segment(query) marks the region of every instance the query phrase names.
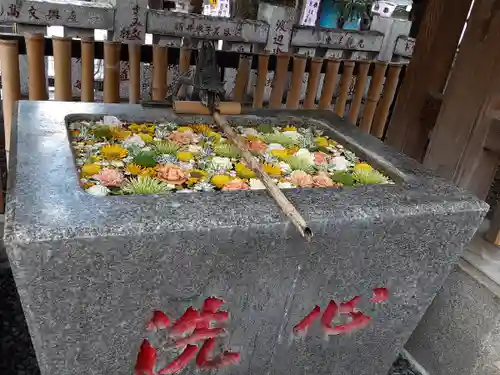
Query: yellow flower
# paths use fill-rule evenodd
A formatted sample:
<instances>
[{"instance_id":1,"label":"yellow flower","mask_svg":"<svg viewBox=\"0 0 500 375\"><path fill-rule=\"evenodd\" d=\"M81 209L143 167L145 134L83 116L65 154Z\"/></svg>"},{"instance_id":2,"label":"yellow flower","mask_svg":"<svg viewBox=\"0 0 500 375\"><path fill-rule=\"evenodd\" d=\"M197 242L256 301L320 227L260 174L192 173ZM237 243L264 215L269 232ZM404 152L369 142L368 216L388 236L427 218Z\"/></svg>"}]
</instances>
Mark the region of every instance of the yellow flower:
<instances>
[{"instance_id":1,"label":"yellow flower","mask_svg":"<svg viewBox=\"0 0 500 375\"><path fill-rule=\"evenodd\" d=\"M241 163L239 163L235 165L235 170L237 174L240 178L248 179L253 178L256 176L254 172L243 164Z\"/></svg>"},{"instance_id":2,"label":"yellow flower","mask_svg":"<svg viewBox=\"0 0 500 375\"><path fill-rule=\"evenodd\" d=\"M90 161L94 162L101 161L102 158L98 155L94 155L96 154L92 155L89 158Z\"/></svg>"},{"instance_id":3,"label":"yellow flower","mask_svg":"<svg viewBox=\"0 0 500 375\"><path fill-rule=\"evenodd\" d=\"M286 126L288 127L284 127L282 130L282 132L289 131L297 131L297 128L294 126Z\"/></svg>"},{"instance_id":4,"label":"yellow flower","mask_svg":"<svg viewBox=\"0 0 500 375\"><path fill-rule=\"evenodd\" d=\"M373 167L368 164L364 162L360 163L359 163L354 166L354 171L360 172L359 171L369 172L373 171Z\"/></svg>"},{"instance_id":5,"label":"yellow flower","mask_svg":"<svg viewBox=\"0 0 500 375\"><path fill-rule=\"evenodd\" d=\"M282 174L280 166L266 163L264 163L263 166L264 171L269 175L272 176L279 176Z\"/></svg>"},{"instance_id":6,"label":"yellow flower","mask_svg":"<svg viewBox=\"0 0 500 375\"><path fill-rule=\"evenodd\" d=\"M275 149L271 151L271 154L281 160L285 160L289 155L288 151L285 149L281 150L279 149Z\"/></svg>"},{"instance_id":7,"label":"yellow flower","mask_svg":"<svg viewBox=\"0 0 500 375\"><path fill-rule=\"evenodd\" d=\"M83 185L82 183L82 188L85 189L87 189L95 185L93 182L89 181L85 182Z\"/></svg>"},{"instance_id":8,"label":"yellow flower","mask_svg":"<svg viewBox=\"0 0 500 375\"><path fill-rule=\"evenodd\" d=\"M208 175L208 173L202 170L196 169L194 170L190 170L189 173L191 178L195 178L199 180L204 180Z\"/></svg>"},{"instance_id":9,"label":"yellow flower","mask_svg":"<svg viewBox=\"0 0 500 375\"><path fill-rule=\"evenodd\" d=\"M227 175L216 175L211 178L211 183L217 187L217 188L221 188L227 183L230 181L231 181L231 177Z\"/></svg>"},{"instance_id":10,"label":"yellow flower","mask_svg":"<svg viewBox=\"0 0 500 375\"><path fill-rule=\"evenodd\" d=\"M314 139L317 146L322 147L327 147L329 144L328 139L324 137L318 137Z\"/></svg>"},{"instance_id":11,"label":"yellow flower","mask_svg":"<svg viewBox=\"0 0 500 375\"><path fill-rule=\"evenodd\" d=\"M216 139L217 141L220 140L221 136L220 134L211 130L207 132L206 136L211 137L217 138Z\"/></svg>"},{"instance_id":12,"label":"yellow flower","mask_svg":"<svg viewBox=\"0 0 500 375\"><path fill-rule=\"evenodd\" d=\"M71 133L72 136L74 137L80 134L80 130L79 130L75 129L77 130L72 130Z\"/></svg>"},{"instance_id":13,"label":"yellow flower","mask_svg":"<svg viewBox=\"0 0 500 375\"><path fill-rule=\"evenodd\" d=\"M195 132L205 135L206 135L210 132L212 132L211 128L208 125L204 124L192 124L188 126Z\"/></svg>"},{"instance_id":14,"label":"yellow flower","mask_svg":"<svg viewBox=\"0 0 500 375\"><path fill-rule=\"evenodd\" d=\"M185 184L188 186L191 186L197 183L200 180L197 178L191 177L190 179L189 177Z\"/></svg>"},{"instance_id":15,"label":"yellow flower","mask_svg":"<svg viewBox=\"0 0 500 375\"><path fill-rule=\"evenodd\" d=\"M334 146L336 146L338 144L335 140L331 139L329 139L329 145Z\"/></svg>"},{"instance_id":16,"label":"yellow flower","mask_svg":"<svg viewBox=\"0 0 500 375\"><path fill-rule=\"evenodd\" d=\"M178 160L186 162L194 159L193 153L185 151L179 151L181 152L177 152L176 156Z\"/></svg>"},{"instance_id":17,"label":"yellow flower","mask_svg":"<svg viewBox=\"0 0 500 375\"><path fill-rule=\"evenodd\" d=\"M128 152L126 149L118 145L106 145L101 148L100 153L103 158L107 160L118 160L123 158L127 156Z\"/></svg>"},{"instance_id":18,"label":"yellow flower","mask_svg":"<svg viewBox=\"0 0 500 375\"><path fill-rule=\"evenodd\" d=\"M142 169L139 175L142 176L152 177L156 177L157 173L156 169L151 167L146 168Z\"/></svg>"},{"instance_id":19,"label":"yellow flower","mask_svg":"<svg viewBox=\"0 0 500 375\"><path fill-rule=\"evenodd\" d=\"M259 136L255 135L247 135L246 138L248 141L262 141L262 140Z\"/></svg>"},{"instance_id":20,"label":"yellow flower","mask_svg":"<svg viewBox=\"0 0 500 375\"><path fill-rule=\"evenodd\" d=\"M294 155L298 150L299 152L300 147L298 146L294 146L296 147L293 147L286 149L287 154L290 155Z\"/></svg>"},{"instance_id":21,"label":"yellow flower","mask_svg":"<svg viewBox=\"0 0 500 375\"><path fill-rule=\"evenodd\" d=\"M141 133L137 135L144 141L144 142L149 143L153 141L153 139L151 135L143 133Z\"/></svg>"},{"instance_id":22,"label":"yellow flower","mask_svg":"<svg viewBox=\"0 0 500 375\"><path fill-rule=\"evenodd\" d=\"M111 129L111 137L116 140L122 140L130 136L132 133L133 132L129 131L116 127Z\"/></svg>"},{"instance_id":23,"label":"yellow flower","mask_svg":"<svg viewBox=\"0 0 500 375\"><path fill-rule=\"evenodd\" d=\"M126 168L127 172L128 172L133 175L140 175L142 171L142 167L136 164L132 163L130 164L128 164Z\"/></svg>"},{"instance_id":24,"label":"yellow flower","mask_svg":"<svg viewBox=\"0 0 500 375\"><path fill-rule=\"evenodd\" d=\"M135 133L141 132L143 128L143 126L135 123L131 123L133 124L129 125L129 130Z\"/></svg>"},{"instance_id":25,"label":"yellow flower","mask_svg":"<svg viewBox=\"0 0 500 375\"><path fill-rule=\"evenodd\" d=\"M177 128L177 131L182 132L189 131L193 131L193 129L191 127L187 126L181 126Z\"/></svg>"},{"instance_id":26,"label":"yellow flower","mask_svg":"<svg viewBox=\"0 0 500 375\"><path fill-rule=\"evenodd\" d=\"M155 133L156 125L154 124L150 124L148 125L143 125L143 132L145 132L149 134L153 134Z\"/></svg>"},{"instance_id":27,"label":"yellow flower","mask_svg":"<svg viewBox=\"0 0 500 375\"><path fill-rule=\"evenodd\" d=\"M82 176L92 176L99 173L101 169L100 165L96 164L86 164L82 166L81 173Z\"/></svg>"}]
</instances>

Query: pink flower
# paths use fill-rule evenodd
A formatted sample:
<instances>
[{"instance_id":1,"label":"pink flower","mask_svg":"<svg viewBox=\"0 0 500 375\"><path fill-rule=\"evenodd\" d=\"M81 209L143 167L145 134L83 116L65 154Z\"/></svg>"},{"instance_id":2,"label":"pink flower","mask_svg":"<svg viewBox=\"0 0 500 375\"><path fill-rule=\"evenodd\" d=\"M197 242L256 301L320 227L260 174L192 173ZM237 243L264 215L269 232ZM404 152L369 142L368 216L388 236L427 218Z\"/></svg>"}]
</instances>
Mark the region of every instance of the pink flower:
<instances>
[{"instance_id":1,"label":"pink flower","mask_svg":"<svg viewBox=\"0 0 500 375\"><path fill-rule=\"evenodd\" d=\"M313 186L316 187L332 187L335 185L334 184L330 177L324 172L321 172L317 174L319 175L314 176L313 179Z\"/></svg>"},{"instance_id":2,"label":"pink flower","mask_svg":"<svg viewBox=\"0 0 500 375\"><path fill-rule=\"evenodd\" d=\"M182 185L188 178L188 174L181 170L178 166L170 164L166 164L161 166L157 168L157 178L171 184L178 185Z\"/></svg>"},{"instance_id":3,"label":"pink flower","mask_svg":"<svg viewBox=\"0 0 500 375\"><path fill-rule=\"evenodd\" d=\"M268 146L267 144L261 141L257 140L253 141L248 141L247 145L248 149L252 152L262 152L266 150L267 150Z\"/></svg>"},{"instance_id":4,"label":"pink flower","mask_svg":"<svg viewBox=\"0 0 500 375\"><path fill-rule=\"evenodd\" d=\"M239 179L235 179L228 182L223 186L222 190L225 191L245 190L248 190L249 188L248 184L243 181L244 180Z\"/></svg>"},{"instance_id":5,"label":"pink flower","mask_svg":"<svg viewBox=\"0 0 500 375\"><path fill-rule=\"evenodd\" d=\"M93 176L93 178L99 180L104 186L109 187L120 187L124 180L123 175L118 171L114 169L108 168L104 168L97 174Z\"/></svg>"},{"instance_id":6,"label":"pink flower","mask_svg":"<svg viewBox=\"0 0 500 375\"><path fill-rule=\"evenodd\" d=\"M381 303L387 301L389 297L389 292L387 288L375 288L373 291L373 297L371 298L371 302L376 303Z\"/></svg>"},{"instance_id":7,"label":"pink flower","mask_svg":"<svg viewBox=\"0 0 500 375\"><path fill-rule=\"evenodd\" d=\"M314 161L316 165L324 165L328 163L326 154L322 152L315 152L314 155Z\"/></svg>"},{"instance_id":8,"label":"pink flower","mask_svg":"<svg viewBox=\"0 0 500 375\"><path fill-rule=\"evenodd\" d=\"M187 145L194 142L195 138L195 134L191 131L186 131L182 132L177 131L173 132L169 135L168 139L182 145Z\"/></svg>"},{"instance_id":9,"label":"pink flower","mask_svg":"<svg viewBox=\"0 0 500 375\"><path fill-rule=\"evenodd\" d=\"M313 179L310 175L303 171L298 170L293 172L292 173L290 177L290 182L297 186L302 187L311 187L313 184Z\"/></svg>"}]
</instances>

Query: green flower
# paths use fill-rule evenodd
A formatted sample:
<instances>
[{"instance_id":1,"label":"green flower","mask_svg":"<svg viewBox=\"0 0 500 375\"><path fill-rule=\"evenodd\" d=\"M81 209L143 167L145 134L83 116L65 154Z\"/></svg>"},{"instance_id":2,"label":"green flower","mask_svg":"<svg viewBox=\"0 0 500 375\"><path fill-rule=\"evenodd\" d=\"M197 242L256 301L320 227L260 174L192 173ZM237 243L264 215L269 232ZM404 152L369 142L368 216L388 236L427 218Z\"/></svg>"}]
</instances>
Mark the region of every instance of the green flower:
<instances>
[{"instance_id":1,"label":"green flower","mask_svg":"<svg viewBox=\"0 0 500 375\"><path fill-rule=\"evenodd\" d=\"M352 175L353 178L357 183L365 185L366 184L384 184L389 182L388 178L386 177L381 173L375 170L370 171L366 170L357 170L359 171L354 171Z\"/></svg>"},{"instance_id":2,"label":"green flower","mask_svg":"<svg viewBox=\"0 0 500 375\"><path fill-rule=\"evenodd\" d=\"M169 154L174 155L176 155L181 146L174 142L168 141L157 141L153 147L155 152L159 155Z\"/></svg>"},{"instance_id":3,"label":"green flower","mask_svg":"<svg viewBox=\"0 0 500 375\"><path fill-rule=\"evenodd\" d=\"M258 126L256 130L261 133L266 134L270 133L274 133L274 129L272 125L270 124L262 124Z\"/></svg>"},{"instance_id":4,"label":"green flower","mask_svg":"<svg viewBox=\"0 0 500 375\"><path fill-rule=\"evenodd\" d=\"M152 167L156 166L157 163L155 157L155 153L151 151L140 151L133 159L133 163L143 167Z\"/></svg>"},{"instance_id":5,"label":"green flower","mask_svg":"<svg viewBox=\"0 0 500 375\"><path fill-rule=\"evenodd\" d=\"M307 173L311 173L314 172L315 168L313 163L308 159L303 157L297 156L291 156L287 158L284 160L288 163L292 170L299 170L303 171Z\"/></svg>"},{"instance_id":6,"label":"green flower","mask_svg":"<svg viewBox=\"0 0 500 375\"><path fill-rule=\"evenodd\" d=\"M272 134L263 134L262 138L263 138L266 143L271 144L269 143L274 143L282 145L287 148L292 147L299 144L299 140L283 134L281 133L274 133Z\"/></svg>"},{"instance_id":7,"label":"green flower","mask_svg":"<svg viewBox=\"0 0 500 375\"><path fill-rule=\"evenodd\" d=\"M343 171L335 171L331 176L332 181L339 183L340 183L345 186L352 186L356 183L355 182L354 178L347 172Z\"/></svg>"},{"instance_id":8,"label":"green flower","mask_svg":"<svg viewBox=\"0 0 500 375\"><path fill-rule=\"evenodd\" d=\"M224 144L219 144L214 147L214 151L217 156L233 158L235 158L239 156L239 150L235 147L229 144L223 143Z\"/></svg>"},{"instance_id":9,"label":"green flower","mask_svg":"<svg viewBox=\"0 0 500 375\"><path fill-rule=\"evenodd\" d=\"M112 138L112 133L110 127L105 125L101 125L94 128L92 132L96 138L100 139L104 139L109 140Z\"/></svg>"},{"instance_id":10,"label":"green flower","mask_svg":"<svg viewBox=\"0 0 500 375\"><path fill-rule=\"evenodd\" d=\"M168 192L169 188L167 183L147 176L139 176L136 178L134 178L125 183L122 187L122 191L126 194L142 195L161 194Z\"/></svg>"}]
</instances>

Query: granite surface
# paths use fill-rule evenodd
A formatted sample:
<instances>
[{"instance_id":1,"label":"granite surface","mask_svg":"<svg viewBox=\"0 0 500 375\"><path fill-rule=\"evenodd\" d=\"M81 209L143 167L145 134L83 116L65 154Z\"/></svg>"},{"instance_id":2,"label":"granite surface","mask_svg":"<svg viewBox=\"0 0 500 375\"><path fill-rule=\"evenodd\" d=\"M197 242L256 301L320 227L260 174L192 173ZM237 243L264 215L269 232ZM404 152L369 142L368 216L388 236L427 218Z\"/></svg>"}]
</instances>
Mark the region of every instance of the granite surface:
<instances>
[{"instance_id":1,"label":"granite surface","mask_svg":"<svg viewBox=\"0 0 500 375\"><path fill-rule=\"evenodd\" d=\"M329 112L260 110L244 116L228 118L232 122L257 124L268 120L319 126L334 138L389 175L398 184L331 189L292 189L284 192L304 216L315 237L307 247L294 228L265 192L247 191L224 193L180 194L163 197L91 197L79 188L65 123L67 114L108 114L127 120L177 119L168 110L146 110L137 105L115 105L21 101L16 112L5 233L6 247L42 374L131 374L146 321L153 309L162 309L174 318L180 316L188 306L200 307L206 297L217 296L227 300L225 307L231 314L226 345L242 355L241 364L230 368L231 374L305 374L327 375L386 374L391 365L478 226L488 207L466 192L430 174L413 161L392 151L384 144ZM344 301L358 295L365 297L358 308L374 317L369 327L348 335L331 336L328 341L312 328L301 341L293 337L292 329L317 303L324 308L331 298ZM373 307L368 301L372 288L385 286L390 289L390 302ZM196 372L191 366L184 374Z\"/></svg>"}]
</instances>

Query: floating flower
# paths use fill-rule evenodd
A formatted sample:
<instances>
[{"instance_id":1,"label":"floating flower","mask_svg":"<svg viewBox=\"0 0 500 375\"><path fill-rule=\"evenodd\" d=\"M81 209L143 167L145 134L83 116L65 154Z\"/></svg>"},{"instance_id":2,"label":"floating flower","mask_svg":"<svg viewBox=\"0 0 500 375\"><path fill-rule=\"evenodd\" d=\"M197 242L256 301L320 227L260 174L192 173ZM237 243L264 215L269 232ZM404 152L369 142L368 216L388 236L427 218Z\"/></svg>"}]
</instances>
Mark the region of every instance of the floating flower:
<instances>
[{"instance_id":1,"label":"floating flower","mask_svg":"<svg viewBox=\"0 0 500 375\"><path fill-rule=\"evenodd\" d=\"M379 172L375 170L368 171L364 170L359 170L353 172L352 176L355 181L361 184L385 184L389 182L388 178Z\"/></svg>"},{"instance_id":2,"label":"floating flower","mask_svg":"<svg viewBox=\"0 0 500 375\"><path fill-rule=\"evenodd\" d=\"M205 191L203 192L213 191L214 189L214 187L209 183L205 182L201 182L194 185L193 189L197 191Z\"/></svg>"},{"instance_id":3,"label":"floating flower","mask_svg":"<svg viewBox=\"0 0 500 375\"><path fill-rule=\"evenodd\" d=\"M294 140L295 140L296 144L298 144L300 139L301 139L302 135L296 131L284 131L280 134L282 134Z\"/></svg>"},{"instance_id":4,"label":"floating flower","mask_svg":"<svg viewBox=\"0 0 500 375\"><path fill-rule=\"evenodd\" d=\"M244 180L238 179L234 179L224 184L222 190L225 191L244 190L248 190L249 188L248 184L243 181Z\"/></svg>"},{"instance_id":5,"label":"floating flower","mask_svg":"<svg viewBox=\"0 0 500 375\"><path fill-rule=\"evenodd\" d=\"M267 134L270 133L274 133L274 129L272 125L270 124L261 124L257 127L257 131L261 133Z\"/></svg>"},{"instance_id":6,"label":"floating flower","mask_svg":"<svg viewBox=\"0 0 500 375\"><path fill-rule=\"evenodd\" d=\"M283 189L288 189L293 188L293 187L292 183L287 181L282 181L284 182L280 182L277 184L278 188Z\"/></svg>"},{"instance_id":7,"label":"floating flower","mask_svg":"<svg viewBox=\"0 0 500 375\"><path fill-rule=\"evenodd\" d=\"M202 149L202 147L198 145L189 145L187 151L194 154L198 154L201 153Z\"/></svg>"},{"instance_id":8,"label":"floating flower","mask_svg":"<svg viewBox=\"0 0 500 375\"><path fill-rule=\"evenodd\" d=\"M163 154L156 157L156 160L158 164L176 164L178 161L177 157L174 155L167 154Z\"/></svg>"},{"instance_id":9,"label":"floating flower","mask_svg":"<svg viewBox=\"0 0 500 375\"><path fill-rule=\"evenodd\" d=\"M142 176L152 177L156 177L157 172L155 168L147 167L148 168L143 168L139 175Z\"/></svg>"},{"instance_id":10,"label":"floating flower","mask_svg":"<svg viewBox=\"0 0 500 375\"><path fill-rule=\"evenodd\" d=\"M247 167L243 164L241 163L239 163L235 165L235 170L237 175L242 178L246 179L250 179L255 177L255 173L251 169Z\"/></svg>"},{"instance_id":11,"label":"floating flower","mask_svg":"<svg viewBox=\"0 0 500 375\"><path fill-rule=\"evenodd\" d=\"M110 165L116 168L121 168L125 166L125 163L123 161L119 160L114 160L110 162Z\"/></svg>"},{"instance_id":12,"label":"floating flower","mask_svg":"<svg viewBox=\"0 0 500 375\"><path fill-rule=\"evenodd\" d=\"M178 166L170 164L166 164L168 165L163 165L157 168L157 178L170 184L177 185L181 185L188 180L188 175L182 170Z\"/></svg>"},{"instance_id":13,"label":"floating flower","mask_svg":"<svg viewBox=\"0 0 500 375\"><path fill-rule=\"evenodd\" d=\"M117 127L115 127L111 129L111 135L112 139L121 141L127 138L132 135L132 132L130 131L124 130L123 128Z\"/></svg>"},{"instance_id":14,"label":"floating flower","mask_svg":"<svg viewBox=\"0 0 500 375\"><path fill-rule=\"evenodd\" d=\"M215 170L224 170L231 169L232 167L232 163L230 159L226 157L220 157L216 156L215 158L214 156L210 162L210 169Z\"/></svg>"},{"instance_id":15,"label":"floating flower","mask_svg":"<svg viewBox=\"0 0 500 375\"><path fill-rule=\"evenodd\" d=\"M298 140L288 136L282 133L273 133L271 134L265 134L264 133L263 138L265 142L270 144L272 143L276 143L286 147L294 146L294 145L298 144Z\"/></svg>"},{"instance_id":16,"label":"floating flower","mask_svg":"<svg viewBox=\"0 0 500 375\"><path fill-rule=\"evenodd\" d=\"M127 165L126 170L129 174L134 175L140 175L140 174L142 171L143 170L141 166L140 166L136 164L132 163Z\"/></svg>"},{"instance_id":17,"label":"floating flower","mask_svg":"<svg viewBox=\"0 0 500 375\"><path fill-rule=\"evenodd\" d=\"M317 146L322 147L327 147L329 144L329 142L327 138L323 137L316 137L314 140Z\"/></svg>"},{"instance_id":18,"label":"floating flower","mask_svg":"<svg viewBox=\"0 0 500 375\"><path fill-rule=\"evenodd\" d=\"M127 156L128 152L126 149L118 145L105 145L100 149L100 153L105 160L116 160L121 159Z\"/></svg>"},{"instance_id":19,"label":"floating flower","mask_svg":"<svg viewBox=\"0 0 500 375\"><path fill-rule=\"evenodd\" d=\"M203 180L207 178L208 174L205 171L197 169L198 170L193 170L189 171L189 174L191 178L195 178L199 180Z\"/></svg>"},{"instance_id":20,"label":"floating flower","mask_svg":"<svg viewBox=\"0 0 500 375\"><path fill-rule=\"evenodd\" d=\"M314 161L316 165L325 165L328 163L327 156L325 153L321 152L316 152L312 155L314 155Z\"/></svg>"},{"instance_id":21,"label":"floating flower","mask_svg":"<svg viewBox=\"0 0 500 375\"><path fill-rule=\"evenodd\" d=\"M93 178L100 181L102 185L106 186L107 187L119 187L122 185L124 178L123 180L123 175L117 170L109 168L104 168L97 174L93 176Z\"/></svg>"},{"instance_id":22,"label":"floating flower","mask_svg":"<svg viewBox=\"0 0 500 375\"><path fill-rule=\"evenodd\" d=\"M187 145L193 142L194 138L194 134L190 128L189 130L183 131L182 132L178 131L174 132L169 135L168 139L179 144L183 145Z\"/></svg>"},{"instance_id":23,"label":"floating flower","mask_svg":"<svg viewBox=\"0 0 500 375\"><path fill-rule=\"evenodd\" d=\"M359 163L354 166L354 171L362 171L369 172L373 171L373 167L368 164L363 162L364 163Z\"/></svg>"},{"instance_id":24,"label":"floating flower","mask_svg":"<svg viewBox=\"0 0 500 375\"><path fill-rule=\"evenodd\" d=\"M294 155L295 156L302 159L309 161L312 165L313 164L315 159L314 154L313 154L308 150L304 148L302 148L298 150Z\"/></svg>"},{"instance_id":25,"label":"floating flower","mask_svg":"<svg viewBox=\"0 0 500 375\"><path fill-rule=\"evenodd\" d=\"M231 177L227 175L216 175L211 178L211 183L217 187L217 188L221 188L229 182L231 181Z\"/></svg>"},{"instance_id":26,"label":"floating flower","mask_svg":"<svg viewBox=\"0 0 500 375\"><path fill-rule=\"evenodd\" d=\"M144 141L139 135L135 134L133 135L132 135L123 140L122 143L124 147L128 148L132 146L143 147L145 146L145 142Z\"/></svg>"},{"instance_id":27,"label":"floating flower","mask_svg":"<svg viewBox=\"0 0 500 375\"><path fill-rule=\"evenodd\" d=\"M280 150L286 150L285 147L280 144L276 143L270 143L267 148L267 152L271 152L271 153L276 150L282 151Z\"/></svg>"},{"instance_id":28,"label":"floating flower","mask_svg":"<svg viewBox=\"0 0 500 375\"><path fill-rule=\"evenodd\" d=\"M313 179L310 175L303 171L298 170L293 172L292 172L290 176L290 182L295 185L301 187L311 187L313 184Z\"/></svg>"},{"instance_id":29,"label":"floating flower","mask_svg":"<svg viewBox=\"0 0 500 375\"><path fill-rule=\"evenodd\" d=\"M247 148L252 152L261 153L267 150L268 146L267 144L261 141L256 141L258 140L254 141L248 141L247 144Z\"/></svg>"},{"instance_id":30,"label":"floating flower","mask_svg":"<svg viewBox=\"0 0 500 375\"><path fill-rule=\"evenodd\" d=\"M259 132L254 128L244 128L241 132L243 136L247 137L248 138L250 136L257 137L258 139L259 135Z\"/></svg>"},{"instance_id":31,"label":"floating flower","mask_svg":"<svg viewBox=\"0 0 500 375\"><path fill-rule=\"evenodd\" d=\"M134 163L143 167L152 167L156 166L157 162L156 161L155 153L151 151L140 151L133 159L133 163Z\"/></svg>"},{"instance_id":32,"label":"floating flower","mask_svg":"<svg viewBox=\"0 0 500 375\"><path fill-rule=\"evenodd\" d=\"M104 186L100 185L93 185L85 190L88 194L101 197L105 196L109 194L109 189Z\"/></svg>"},{"instance_id":33,"label":"floating flower","mask_svg":"<svg viewBox=\"0 0 500 375\"><path fill-rule=\"evenodd\" d=\"M123 185L122 190L124 193L129 194L147 195L154 194L164 194L169 190L168 186L165 182L146 176L137 176L139 177L130 180Z\"/></svg>"},{"instance_id":34,"label":"floating flower","mask_svg":"<svg viewBox=\"0 0 500 375\"><path fill-rule=\"evenodd\" d=\"M282 129L282 132L296 132L297 130L298 129L294 126L287 126Z\"/></svg>"},{"instance_id":35,"label":"floating flower","mask_svg":"<svg viewBox=\"0 0 500 375\"><path fill-rule=\"evenodd\" d=\"M153 137L149 134L141 133L137 135L146 143L149 143L153 141Z\"/></svg>"},{"instance_id":36,"label":"floating flower","mask_svg":"<svg viewBox=\"0 0 500 375\"><path fill-rule=\"evenodd\" d=\"M262 167L267 174L271 176L279 176L282 174L280 166L278 165L271 164L265 163Z\"/></svg>"},{"instance_id":37,"label":"floating flower","mask_svg":"<svg viewBox=\"0 0 500 375\"><path fill-rule=\"evenodd\" d=\"M186 162L194 159L194 157L192 153L191 152L181 151L177 153L176 156L178 160Z\"/></svg>"},{"instance_id":38,"label":"floating flower","mask_svg":"<svg viewBox=\"0 0 500 375\"><path fill-rule=\"evenodd\" d=\"M82 166L81 173L82 176L91 176L99 173L101 169L101 166L97 164L86 164Z\"/></svg>"},{"instance_id":39,"label":"floating flower","mask_svg":"<svg viewBox=\"0 0 500 375\"><path fill-rule=\"evenodd\" d=\"M288 150L281 148L283 149L274 149L270 151L271 155L272 155L281 160L287 160L285 159L289 156L288 151Z\"/></svg>"},{"instance_id":40,"label":"floating flower","mask_svg":"<svg viewBox=\"0 0 500 375\"><path fill-rule=\"evenodd\" d=\"M260 179L252 178L249 181L249 186L250 190L262 190L267 188L265 186Z\"/></svg>"},{"instance_id":41,"label":"floating flower","mask_svg":"<svg viewBox=\"0 0 500 375\"><path fill-rule=\"evenodd\" d=\"M224 157L234 158L238 157L240 153L238 149L235 147L229 144L219 144L214 147L214 151L216 155Z\"/></svg>"},{"instance_id":42,"label":"floating flower","mask_svg":"<svg viewBox=\"0 0 500 375\"><path fill-rule=\"evenodd\" d=\"M288 158L287 157L286 161L292 170L300 170L305 172L312 173L314 170L314 164L309 157L292 156Z\"/></svg>"},{"instance_id":43,"label":"floating flower","mask_svg":"<svg viewBox=\"0 0 500 375\"><path fill-rule=\"evenodd\" d=\"M316 187L324 187L322 188L329 187L333 187L334 185L333 181L332 180L327 174L323 172L319 172L317 176L313 176L313 186Z\"/></svg>"},{"instance_id":44,"label":"floating flower","mask_svg":"<svg viewBox=\"0 0 500 375\"><path fill-rule=\"evenodd\" d=\"M208 125L204 124L193 124L189 126L194 132L206 135L210 132L212 132L212 130Z\"/></svg>"},{"instance_id":45,"label":"floating flower","mask_svg":"<svg viewBox=\"0 0 500 375\"><path fill-rule=\"evenodd\" d=\"M178 163L179 168L180 168L185 171L189 171L189 170L193 169L194 165L194 160L192 160L188 162L182 162L182 161Z\"/></svg>"},{"instance_id":46,"label":"floating flower","mask_svg":"<svg viewBox=\"0 0 500 375\"><path fill-rule=\"evenodd\" d=\"M350 164L346 158L342 156L338 156L331 159L330 164L333 170L340 171L345 171L348 169L349 165Z\"/></svg>"},{"instance_id":47,"label":"floating flower","mask_svg":"<svg viewBox=\"0 0 500 375\"><path fill-rule=\"evenodd\" d=\"M281 162L278 164L283 174L287 174L291 172L292 170L292 169L288 163L284 162Z\"/></svg>"}]
</instances>

